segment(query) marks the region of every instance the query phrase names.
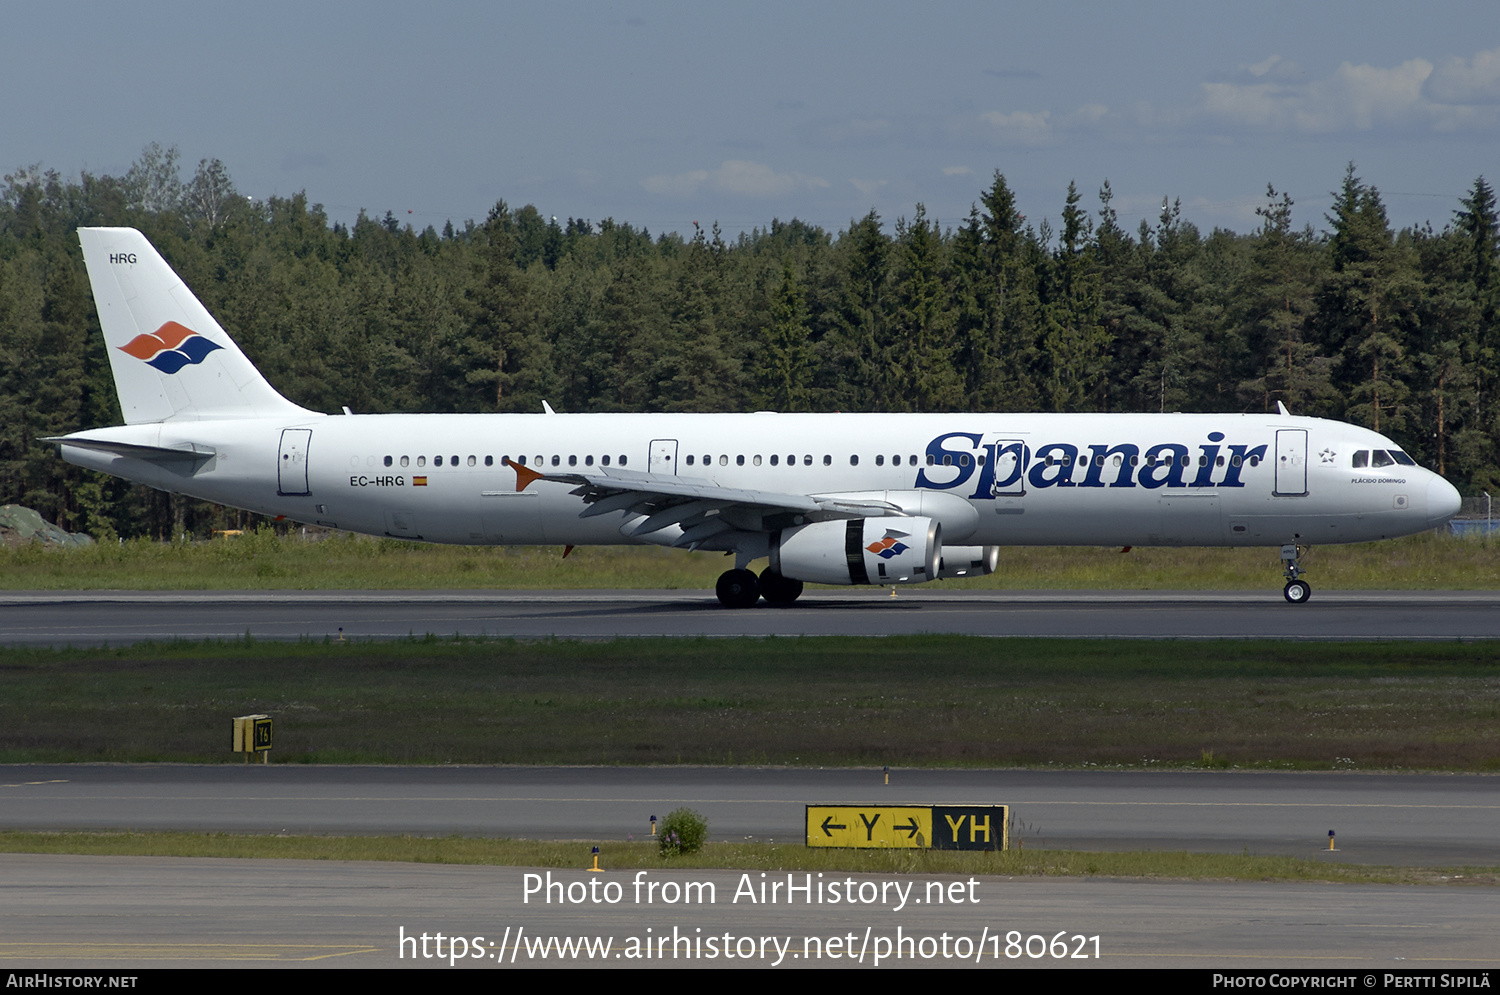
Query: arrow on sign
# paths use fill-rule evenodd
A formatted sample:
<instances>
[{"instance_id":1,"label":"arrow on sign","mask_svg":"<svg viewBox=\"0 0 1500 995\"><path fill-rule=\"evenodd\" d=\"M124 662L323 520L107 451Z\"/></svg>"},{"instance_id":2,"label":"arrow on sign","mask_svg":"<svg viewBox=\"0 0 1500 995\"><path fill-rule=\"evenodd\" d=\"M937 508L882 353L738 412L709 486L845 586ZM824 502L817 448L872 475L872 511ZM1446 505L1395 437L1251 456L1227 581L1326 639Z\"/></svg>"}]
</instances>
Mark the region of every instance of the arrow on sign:
<instances>
[{"instance_id":1,"label":"arrow on sign","mask_svg":"<svg viewBox=\"0 0 1500 995\"><path fill-rule=\"evenodd\" d=\"M915 817L910 817L909 823L905 825L896 825L892 828L896 831L907 831L909 839L915 837L918 832L920 827Z\"/></svg>"},{"instance_id":2,"label":"arrow on sign","mask_svg":"<svg viewBox=\"0 0 1500 995\"><path fill-rule=\"evenodd\" d=\"M841 824L831 824L833 817L830 815L822 822L821 827L826 836L832 837L832 830L844 830L848 826Z\"/></svg>"}]
</instances>

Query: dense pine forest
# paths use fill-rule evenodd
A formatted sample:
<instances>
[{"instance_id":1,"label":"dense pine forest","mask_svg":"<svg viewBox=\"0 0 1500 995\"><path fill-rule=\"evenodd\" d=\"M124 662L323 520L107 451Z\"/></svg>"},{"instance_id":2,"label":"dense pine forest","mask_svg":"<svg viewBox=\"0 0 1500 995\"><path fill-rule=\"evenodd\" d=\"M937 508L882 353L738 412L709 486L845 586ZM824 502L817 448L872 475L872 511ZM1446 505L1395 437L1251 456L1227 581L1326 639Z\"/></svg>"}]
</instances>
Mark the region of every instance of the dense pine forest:
<instances>
[{"instance_id":1,"label":"dense pine forest","mask_svg":"<svg viewBox=\"0 0 1500 995\"><path fill-rule=\"evenodd\" d=\"M1057 222L1024 218L999 171L960 226L940 230L920 205L894 221L869 213L835 234L792 219L728 239L715 227L657 234L617 220L550 219L534 207L497 203L484 220L416 231L393 214L337 225L303 195L254 202L237 193L223 163L205 159L187 179L174 150L150 145L125 175L68 178L35 166L7 175L0 190L0 502L30 505L68 529L106 537L198 533L248 522L246 515L153 492L67 465L38 438L121 421L75 228L104 225L141 228L277 388L300 405L331 412L537 412L544 398L560 411L1268 411L1283 401L1293 413L1338 418L1378 429L1471 495L1500 486L1500 314L1500 226L1493 189L1479 177L1442 224L1393 231L1379 193L1350 166L1325 203L1299 206L1270 186L1254 232L1199 231L1172 201L1131 232L1120 225L1107 180L1091 204L1070 183Z\"/></svg>"}]
</instances>

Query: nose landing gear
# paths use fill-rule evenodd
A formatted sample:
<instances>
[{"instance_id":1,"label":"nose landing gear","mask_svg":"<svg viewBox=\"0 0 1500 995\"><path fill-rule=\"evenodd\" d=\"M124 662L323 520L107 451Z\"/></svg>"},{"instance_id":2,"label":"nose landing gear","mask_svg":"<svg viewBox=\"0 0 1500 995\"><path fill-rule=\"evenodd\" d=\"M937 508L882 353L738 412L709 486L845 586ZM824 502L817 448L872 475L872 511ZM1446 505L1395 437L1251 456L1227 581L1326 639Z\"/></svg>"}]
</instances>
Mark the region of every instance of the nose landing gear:
<instances>
[{"instance_id":1,"label":"nose landing gear","mask_svg":"<svg viewBox=\"0 0 1500 995\"><path fill-rule=\"evenodd\" d=\"M1304 604L1310 599L1311 587L1306 581L1301 579L1300 557L1308 548L1294 544L1281 546L1281 557L1284 568L1284 576L1288 579L1283 591L1286 601L1292 604Z\"/></svg>"}]
</instances>

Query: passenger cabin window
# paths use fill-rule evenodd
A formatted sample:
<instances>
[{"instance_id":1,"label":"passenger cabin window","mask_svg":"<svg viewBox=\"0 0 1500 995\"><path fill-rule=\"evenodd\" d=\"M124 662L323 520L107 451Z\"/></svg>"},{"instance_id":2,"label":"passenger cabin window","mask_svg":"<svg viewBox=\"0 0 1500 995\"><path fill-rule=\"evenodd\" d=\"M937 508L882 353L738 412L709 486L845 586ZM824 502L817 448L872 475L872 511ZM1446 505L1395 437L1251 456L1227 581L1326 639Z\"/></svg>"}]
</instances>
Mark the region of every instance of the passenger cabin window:
<instances>
[{"instance_id":1,"label":"passenger cabin window","mask_svg":"<svg viewBox=\"0 0 1500 995\"><path fill-rule=\"evenodd\" d=\"M779 465L779 454L770 454L770 465L774 467Z\"/></svg>"},{"instance_id":2,"label":"passenger cabin window","mask_svg":"<svg viewBox=\"0 0 1500 995\"><path fill-rule=\"evenodd\" d=\"M492 455L487 455L485 458L485 466L489 467L493 465L494 459Z\"/></svg>"},{"instance_id":3,"label":"passenger cabin window","mask_svg":"<svg viewBox=\"0 0 1500 995\"><path fill-rule=\"evenodd\" d=\"M439 467L444 466L443 457L440 455L434 457L434 466Z\"/></svg>"},{"instance_id":4,"label":"passenger cabin window","mask_svg":"<svg viewBox=\"0 0 1500 995\"><path fill-rule=\"evenodd\" d=\"M424 467L426 464L426 457L418 455L417 460L417 467Z\"/></svg>"}]
</instances>

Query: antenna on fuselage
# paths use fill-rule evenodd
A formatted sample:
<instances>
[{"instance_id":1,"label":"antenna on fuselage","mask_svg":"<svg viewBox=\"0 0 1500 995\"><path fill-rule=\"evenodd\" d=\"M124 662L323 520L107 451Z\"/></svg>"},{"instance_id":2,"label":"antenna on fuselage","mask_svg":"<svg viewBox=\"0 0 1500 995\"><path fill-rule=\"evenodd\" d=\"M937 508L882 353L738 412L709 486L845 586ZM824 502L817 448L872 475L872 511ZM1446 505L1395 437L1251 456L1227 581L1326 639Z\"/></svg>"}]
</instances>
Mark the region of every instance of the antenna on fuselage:
<instances>
[{"instance_id":1,"label":"antenna on fuselage","mask_svg":"<svg viewBox=\"0 0 1500 995\"><path fill-rule=\"evenodd\" d=\"M1291 414L1283 402L1278 399L1278 411L1280 415L1290 417Z\"/></svg>"},{"instance_id":2,"label":"antenna on fuselage","mask_svg":"<svg viewBox=\"0 0 1500 995\"><path fill-rule=\"evenodd\" d=\"M545 414L550 415L557 414L546 400L542 400L542 406Z\"/></svg>"}]
</instances>

